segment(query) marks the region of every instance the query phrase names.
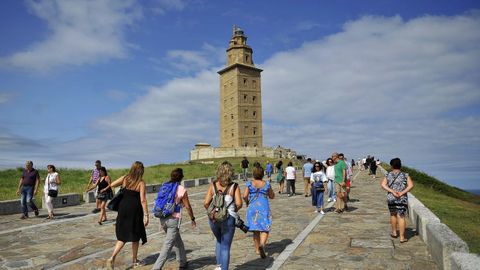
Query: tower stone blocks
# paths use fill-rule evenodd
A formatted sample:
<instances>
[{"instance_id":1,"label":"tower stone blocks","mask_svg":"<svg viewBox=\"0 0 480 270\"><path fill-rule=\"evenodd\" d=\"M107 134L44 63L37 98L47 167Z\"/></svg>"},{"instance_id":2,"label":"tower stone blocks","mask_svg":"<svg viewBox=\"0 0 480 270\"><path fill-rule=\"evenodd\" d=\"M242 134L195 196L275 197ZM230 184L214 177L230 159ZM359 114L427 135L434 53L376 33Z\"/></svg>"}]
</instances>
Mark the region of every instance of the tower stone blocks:
<instances>
[{"instance_id":1,"label":"tower stone blocks","mask_svg":"<svg viewBox=\"0 0 480 270\"><path fill-rule=\"evenodd\" d=\"M251 47L246 44L247 38L241 29L234 27L232 36L227 51L227 60L226 67L219 71L220 77L220 147L228 147L232 148L243 147L263 147L262 116L261 91L261 69L255 67L252 57L253 51Z\"/></svg>"},{"instance_id":2,"label":"tower stone blocks","mask_svg":"<svg viewBox=\"0 0 480 270\"><path fill-rule=\"evenodd\" d=\"M296 152L279 146L275 148L267 147L263 147L262 113L261 90L261 75L262 69L255 67L252 56L253 52L252 48L246 44L247 38L244 33L240 28L234 27L232 35L226 53L227 60L224 68L218 72L220 76L220 147L213 147L207 143L197 143L194 149L190 151L190 160L202 160L214 158L241 157L296 158Z\"/></svg>"}]
</instances>

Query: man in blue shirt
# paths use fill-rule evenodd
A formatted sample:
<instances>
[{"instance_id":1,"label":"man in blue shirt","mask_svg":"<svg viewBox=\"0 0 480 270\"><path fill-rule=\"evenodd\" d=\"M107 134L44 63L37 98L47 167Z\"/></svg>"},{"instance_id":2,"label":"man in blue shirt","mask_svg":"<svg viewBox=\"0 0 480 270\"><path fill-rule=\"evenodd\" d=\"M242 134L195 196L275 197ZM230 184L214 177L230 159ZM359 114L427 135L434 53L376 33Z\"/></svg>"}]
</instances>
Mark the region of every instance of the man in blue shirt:
<instances>
[{"instance_id":1,"label":"man in blue shirt","mask_svg":"<svg viewBox=\"0 0 480 270\"><path fill-rule=\"evenodd\" d=\"M310 177L312 172L313 166L312 161L311 163L311 158L307 158L307 164L306 162L303 166L304 183L305 189L305 197L308 197L310 192L309 193L310 181Z\"/></svg>"},{"instance_id":2,"label":"man in blue shirt","mask_svg":"<svg viewBox=\"0 0 480 270\"><path fill-rule=\"evenodd\" d=\"M269 180L271 180L271 176L273 172L273 165L268 161L267 160L266 169L266 174Z\"/></svg>"}]
</instances>

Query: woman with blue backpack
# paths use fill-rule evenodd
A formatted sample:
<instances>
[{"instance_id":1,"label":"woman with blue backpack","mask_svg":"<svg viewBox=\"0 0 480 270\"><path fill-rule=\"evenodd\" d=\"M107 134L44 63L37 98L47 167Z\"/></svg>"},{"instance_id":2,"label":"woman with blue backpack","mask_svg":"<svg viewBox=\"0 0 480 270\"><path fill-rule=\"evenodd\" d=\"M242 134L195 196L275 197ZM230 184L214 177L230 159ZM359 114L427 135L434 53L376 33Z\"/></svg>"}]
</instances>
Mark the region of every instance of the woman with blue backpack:
<instances>
[{"instance_id":1,"label":"woman with blue backpack","mask_svg":"<svg viewBox=\"0 0 480 270\"><path fill-rule=\"evenodd\" d=\"M173 248L176 254L176 258L179 263L179 269L186 269L188 265L183 241L180 234L181 209L185 208L191 220L192 229L196 227L195 216L194 218L193 210L190 204L187 191L180 183L184 177L182 168L176 168L171 173L171 179L162 185L158 193L153 210L154 216L160 219L160 230L164 231L166 235L162 248L156 261L152 269L162 269L163 266L171 249Z\"/></svg>"}]
</instances>

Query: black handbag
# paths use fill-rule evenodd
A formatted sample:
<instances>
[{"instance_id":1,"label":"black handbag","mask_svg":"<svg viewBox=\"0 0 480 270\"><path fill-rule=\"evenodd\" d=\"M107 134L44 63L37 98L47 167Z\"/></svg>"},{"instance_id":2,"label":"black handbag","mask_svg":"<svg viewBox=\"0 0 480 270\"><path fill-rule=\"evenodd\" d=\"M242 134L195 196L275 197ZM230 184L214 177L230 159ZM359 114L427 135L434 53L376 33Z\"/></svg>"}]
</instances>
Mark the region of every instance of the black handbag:
<instances>
[{"instance_id":1,"label":"black handbag","mask_svg":"<svg viewBox=\"0 0 480 270\"><path fill-rule=\"evenodd\" d=\"M118 211L121 200L123 199L124 191L125 188L122 187L109 202L107 205L107 208L110 210L114 211Z\"/></svg>"},{"instance_id":2,"label":"black handbag","mask_svg":"<svg viewBox=\"0 0 480 270\"><path fill-rule=\"evenodd\" d=\"M58 195L58 190L49 189L48 192L48 196L53 197L57 197Z\"/></svg>"}]
</instances>

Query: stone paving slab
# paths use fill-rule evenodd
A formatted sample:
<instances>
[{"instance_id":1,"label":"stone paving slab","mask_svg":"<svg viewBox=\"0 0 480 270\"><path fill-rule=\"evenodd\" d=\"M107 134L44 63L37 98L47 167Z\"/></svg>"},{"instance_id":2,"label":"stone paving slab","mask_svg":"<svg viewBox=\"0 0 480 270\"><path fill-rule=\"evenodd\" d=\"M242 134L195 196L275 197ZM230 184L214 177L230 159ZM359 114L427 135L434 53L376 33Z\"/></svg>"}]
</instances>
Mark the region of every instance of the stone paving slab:
<instances>
[{"instance_id":1,"label":"stone paving slab","mask_svg":"<svg viewBox=\"0 0 480 270\"><path fill-rule=\"evenodd\" d=\"M352 201L349 205L350 211L340 214L328 213L280 269L420 269L424 270L437 268L424 243L420 237L415 234L414 227L408 223L406 232L409 239L407 243L400 244L399 239L392 239L390 235L389 212L386 203L386 195L380 185L381 178L372 179L365 171L361 171L356 180L352 182L350 197Z\"/></svg>"},{"instance_id":2,"label":"stone paving slab","mask_svg":"<svg viewBox=\"0 0 480 270\"><path fill-rule=\"evenodd\" d=\"M369 179L362 172L353 184L351 198L358 200L350 204L353 211L339 215L328 211L320 222L286 261L281 269L335 269L352 268L383 269L387 267L394 269L437 269L423 243L417 236L412 237L408 243L400 245L397 240L393 241L389 238L388 210L385 203L385 193L381 191L377 181ZM60 217L52 222L39 217L20 221L18 215L3 216L0 225L0 269L104 269L105 261L111 254L115 241L115 222L116 212L107 212L109 221L101 226L97 224L98 214L90 214L95 204L84 205L59 209L55 212ZM268 258L262 259L254 253L252 234L236 231L232 247L230 269L265 269L271 266L274 261L317 216L311 205L311 199L303 196L303 182L297 181L297 196L289 197L276 193L276 198L271 203L273 222L271 234L266 249ZM190 269L213 269L215 264L215 240L209 228L203 208L203 199L208 185L187 189L197 218L197 228L193 230L187 221L181 228L189 262ZM151 217L149 226L147 227L148 243L139 249L139 259L143 259L148 265L136 269L150 269L157 257L164 239L164 233L159 231L159 221ZM116 269L131 269L131 247L128 243L116 259ZM175 269L179 267L172 256L163 269ZM153 203L156 194L148 194L148 202ZM382 248L374 247L376 242L381 244ZM245 212L241 208L240 215L244 218ZM42 210L41 216L47 216Z\"/></svg>"}]
</instances>

